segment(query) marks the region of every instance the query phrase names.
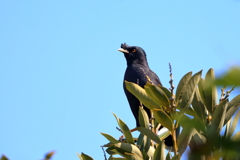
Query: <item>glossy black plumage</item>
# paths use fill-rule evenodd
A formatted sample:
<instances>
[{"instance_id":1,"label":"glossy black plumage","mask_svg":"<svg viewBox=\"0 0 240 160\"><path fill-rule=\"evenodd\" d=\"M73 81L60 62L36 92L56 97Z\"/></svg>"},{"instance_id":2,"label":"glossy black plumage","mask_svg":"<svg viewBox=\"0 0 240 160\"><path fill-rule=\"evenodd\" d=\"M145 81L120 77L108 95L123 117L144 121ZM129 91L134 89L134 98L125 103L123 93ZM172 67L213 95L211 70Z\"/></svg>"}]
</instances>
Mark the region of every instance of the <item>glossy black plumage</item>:
<instances>
[{"instance_id":1,"label":"glossy black plumage","mask_svg":"<svg viewBox=\"0 0 240 160\"><path fill-rule=\"evenodd\" d=\"M140 47L134 46L129 46L125 43L121 45L121 49L120 47L119 51L123 52L127 62L127 66L124 77L124 81L126 80L127 81L137 83L139 86L144 87L144 86L148 81L146 76L148 76L151 80L153 85L162 85L159 78L158 77L149 67L145 51ZM123 87L132 112L136 120L136 126L139 127L138 114L140 104L139 100L126 89L124 82L123 81ZM172 146L172 137L170 136L165 139L165 144L169 146ZM150 110L144 106L144 108L150 119L151 115Z\"/></svg>"}]
</instances>

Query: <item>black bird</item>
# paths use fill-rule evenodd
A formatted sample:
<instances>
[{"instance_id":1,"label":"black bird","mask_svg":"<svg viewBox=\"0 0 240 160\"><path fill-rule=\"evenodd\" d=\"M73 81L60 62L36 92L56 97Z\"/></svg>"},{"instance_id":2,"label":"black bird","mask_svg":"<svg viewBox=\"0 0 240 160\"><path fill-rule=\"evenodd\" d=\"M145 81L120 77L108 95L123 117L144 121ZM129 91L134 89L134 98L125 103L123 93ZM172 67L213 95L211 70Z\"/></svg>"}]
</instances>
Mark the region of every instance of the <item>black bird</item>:
<instances>
[{"instance_id":1,"label":"black bird","mask_svg":"<svg viewBox=\"0 0 240 160\"><path fill-rule=\"evenodd\" d=\"M162 85L159 78L158 77L149 67L145 51L140 47L134 46L130 46L125 43L121 44L121 48L117 50L123 53L125 57L127 62L127 66L124 77L123 85L124 91L130 106L132 112L135 118L136 122L136 126L139 127L140 125L138 119L138 115L140 103L138 99L126 89L124 82L125 80L129 82L137 83L139 86L144 87L144 86L148 81L147 77L145 76L148 76L154 85ZM172 137L170 134L165 140L165 144L168 146L173 146ZM143 106L149 117L150 119L151 117L151 113L149 109L144 106ZM134 131L137 129L134 129L130 131Z\"/></svg>"}]
</instances>

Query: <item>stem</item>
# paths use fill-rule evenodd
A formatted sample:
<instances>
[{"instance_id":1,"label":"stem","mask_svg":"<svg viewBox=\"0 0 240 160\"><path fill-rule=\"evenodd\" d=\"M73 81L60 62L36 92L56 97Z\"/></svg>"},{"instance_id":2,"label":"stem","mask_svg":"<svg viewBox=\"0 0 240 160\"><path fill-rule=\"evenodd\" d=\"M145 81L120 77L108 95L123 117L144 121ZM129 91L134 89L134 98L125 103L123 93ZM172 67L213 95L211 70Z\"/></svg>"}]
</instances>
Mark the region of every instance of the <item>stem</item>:
<instances>
[{"instance_id":1,"label":"stem","mask_svg":"<svg viewBox=\"0 0 240 160\"><path fill-rule=\"evenodd\" d=\"M150 110L151 114L151 128L152 126L151 130L155 135L156 133L154 123L155 123L154 120L153 114L152 110ZM152 147L154 147L154 142L150 143L152 144Z\"/></svg>"},{"instance_id":2,"label":"stem","mask_svg":"<svg viewBox=\"0 0 240 160\"><path fill-rule=\"evenodd\" d=\"M177 151L178 149L176 139L176 129L175 126L173 130L172 130L173 144L174 151L174 155L177 155Z\"/></svg>"}]
</instances>

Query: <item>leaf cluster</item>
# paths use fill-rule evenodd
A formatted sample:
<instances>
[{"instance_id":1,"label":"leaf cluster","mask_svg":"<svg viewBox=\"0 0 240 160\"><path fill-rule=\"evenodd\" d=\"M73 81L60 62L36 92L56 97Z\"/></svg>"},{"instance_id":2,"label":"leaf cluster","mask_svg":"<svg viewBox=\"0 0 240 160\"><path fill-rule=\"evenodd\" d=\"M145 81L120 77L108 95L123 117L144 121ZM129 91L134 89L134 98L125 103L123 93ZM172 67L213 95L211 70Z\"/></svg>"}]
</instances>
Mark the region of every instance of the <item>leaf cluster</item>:
<instances>
[{"instance_id":1,"label":"leaf cluster","mask_svg":"<svg viewBox=\"0 0 240 160\"><path fill-rule=\"evenodd\" d=\"M225 94L223 89L219 99L217 95L216 83L218 84L220 80L215 80L214 69L210 69L202 79L202 71L192 75L192 71L183 76L177 87L175 95L166 88L154 85L149 82L143 88L134 83L125 81L126 88L139 99L141 103L152 111L155 121L151 120L151 124L146 112L140 105L139 118L140 127L136 128L141 134L136 138L133 137L131 132L126 124L114 114L118 124L126 139L121 141L108 134L100 133L110 142L102 147L107 147L106 151L109 155L109 160L129 159L130 160L153 160L157 159L164 160L180 160L187 147L191 148L188 154L188 159L193 160L204 160L221 159L225 160L240 159L240 132L234 133L240 114L239 110L240 104L240 94L229 101ZM173 137L173 148L170 149L167 155L165 155L165 148L164 139L170 135ZM83 160L93 159L91 157L82 153L79 158ZM164 126L164 132L158 133L159 126ZM237 76L240 77L240 71Z\"/></svg>"}]
</instances>

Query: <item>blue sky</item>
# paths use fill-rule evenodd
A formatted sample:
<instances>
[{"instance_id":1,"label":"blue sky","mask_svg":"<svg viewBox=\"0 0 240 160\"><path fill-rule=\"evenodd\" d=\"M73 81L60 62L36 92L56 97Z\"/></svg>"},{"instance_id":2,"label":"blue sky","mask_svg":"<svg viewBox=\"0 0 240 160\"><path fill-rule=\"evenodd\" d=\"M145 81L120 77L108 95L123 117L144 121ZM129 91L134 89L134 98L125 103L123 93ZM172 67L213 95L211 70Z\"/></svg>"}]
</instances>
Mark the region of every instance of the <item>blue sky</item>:
<instances>
[{"instance_id":1,"label":"blue sky","mask_svg":"<svg viewBox=\"0 0 240 160\"><path fill-rule=\"evenodd\" d=\"M99 132L110 134L117 138L121 135L115 128L117 124L111 112L115 113L132 128L136 125L122 88L122 82L126 64L123 54L117 50L124 41L130 45L141 46L147 53L149 65L159 76L164 86L169 87L169 73L168 62L172 64L175 85L177 85L181 77L189 71L197 72L203 68L203 76L209 68L213 68L218 75L227 70L230 66L240 64L240 0L202 0L168 1L118 0L86 1L80 0L58 1L54 0L50 1L42 0L29 1L25 0L13 1L0 1L0 128L0 154L6 154L11 160L22 159L42 159L45 153L52 150L57 151L52 160L78 159L76 152L89 154L96 159L103 159L103 153L100 146L108 142Z\"/></svg>"}]
</instances>

